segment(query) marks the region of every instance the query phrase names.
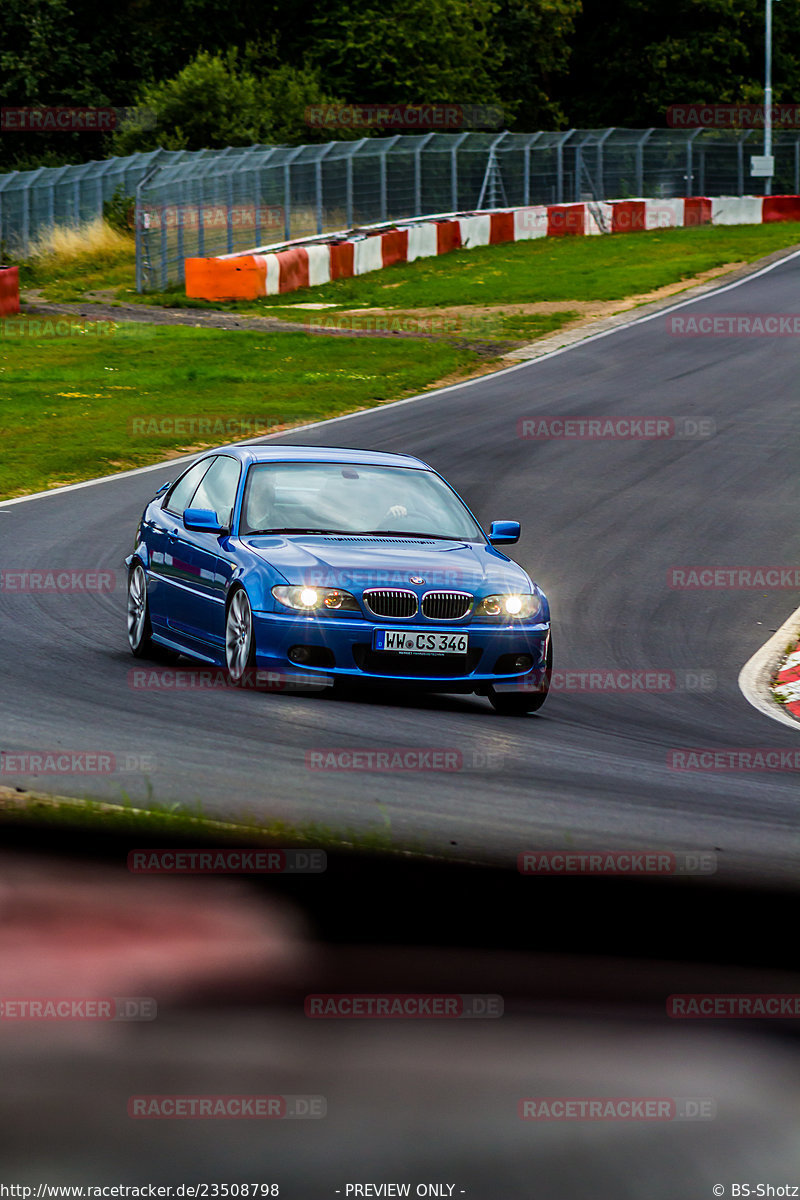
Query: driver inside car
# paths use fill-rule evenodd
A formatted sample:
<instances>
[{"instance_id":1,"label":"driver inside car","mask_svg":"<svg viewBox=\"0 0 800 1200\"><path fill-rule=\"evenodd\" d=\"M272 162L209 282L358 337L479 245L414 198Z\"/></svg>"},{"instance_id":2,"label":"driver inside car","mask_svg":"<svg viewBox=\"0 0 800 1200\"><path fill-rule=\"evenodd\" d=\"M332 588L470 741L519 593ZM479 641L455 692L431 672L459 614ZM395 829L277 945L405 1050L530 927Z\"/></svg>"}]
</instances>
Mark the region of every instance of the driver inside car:
<instances>
[{"instance_id":1,"label":"driver inside car","mask_svg":"<svg viewBox=\"0 0 800 1200\"><path fill-rule=\"evenodd\" d=\"M381 528L389 520L406 516L408 511L396 489L394 495L382 486L376 487L368 474L361 474L353 468L344 467L339 477L329 481L322 490L319 498L320 508L332 525L346 518L353 528ZM387 499L396 501L387 507ZM382 514L376 521L375 513Z\"/></svg>"}]
</instances>

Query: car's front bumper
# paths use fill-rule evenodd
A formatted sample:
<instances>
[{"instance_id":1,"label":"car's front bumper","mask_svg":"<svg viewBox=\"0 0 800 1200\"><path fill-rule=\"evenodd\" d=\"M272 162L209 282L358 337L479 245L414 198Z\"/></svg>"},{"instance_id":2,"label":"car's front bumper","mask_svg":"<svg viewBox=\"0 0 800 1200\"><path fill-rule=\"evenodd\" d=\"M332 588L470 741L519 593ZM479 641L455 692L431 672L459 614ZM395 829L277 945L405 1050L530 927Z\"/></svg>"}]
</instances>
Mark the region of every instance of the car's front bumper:
<instances>
[{"instance_id":1,"label":"car's front bumper","mask_svg":"<svg viewBox=\"0 0 800 1200\"><path fill-rule=\"evenodd\" d=\"M547 648L550 628L548 623L492 625L488 623L444 624L444 630L469 634L468 655L425 655L373 652L373 634L376 629L397 629L401 623L371 622L362 619L334 618L255 612L253 616L257 667L264 670L282 672L301 670L310 675L318 674L335 678L380 682L446 691L484 691L494 684L525 681L526 689L536 690L544 681ZM498 660L507 655L530 655L533 664L525 671L497 669ZM297 645L321 652L327 661L317 663L300 663L288 653ZM410 622L401 624L404 629L429 633L443 630L439 623Z\"/></svg>"}]
</instances>

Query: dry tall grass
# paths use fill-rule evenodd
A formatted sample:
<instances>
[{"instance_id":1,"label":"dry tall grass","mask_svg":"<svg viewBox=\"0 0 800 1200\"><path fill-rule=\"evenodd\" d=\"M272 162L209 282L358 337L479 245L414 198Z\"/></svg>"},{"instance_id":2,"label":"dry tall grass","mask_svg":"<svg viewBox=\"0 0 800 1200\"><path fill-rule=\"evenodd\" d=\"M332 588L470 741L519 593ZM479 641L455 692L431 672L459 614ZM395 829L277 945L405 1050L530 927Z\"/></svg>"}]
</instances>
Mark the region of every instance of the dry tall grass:
<instances>
[{"instance_id":1,"label":"dry tall grass","mask_svg":"<svg viewBox=\"0 0 800 1200\"><path fill-rule=\"evenodd\" d=\"M132 255L134 247L134 239L115 230L103 218L99 217L80 226L54 226L42 232L31 242L29 258L33 264L55 268L77 265L83 261L91 261L96 264L113 261Z\"/></svg>"}]
</instances>

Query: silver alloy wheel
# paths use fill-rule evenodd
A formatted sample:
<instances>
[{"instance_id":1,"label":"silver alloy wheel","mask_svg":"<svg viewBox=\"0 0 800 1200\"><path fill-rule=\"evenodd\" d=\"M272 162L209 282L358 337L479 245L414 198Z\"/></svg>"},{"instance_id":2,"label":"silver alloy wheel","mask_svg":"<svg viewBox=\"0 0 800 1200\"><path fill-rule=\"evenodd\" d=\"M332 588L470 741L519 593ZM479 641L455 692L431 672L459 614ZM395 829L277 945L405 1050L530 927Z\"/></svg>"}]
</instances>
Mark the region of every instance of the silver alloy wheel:
<instances>
[{"instance_id":1,"label":"silver alloy wheel","mask_svg":"<svg viewBox=\"0 0 800 1200\"><path fill-rule=\"evenodd\" d=\"M226 660L229 673L233 681L238 682L242 680L251 656L252 634L252 615L248 599L244 590L238 589L231 601L226 622Z\"/></svg>"},{"instance_id":2,"label":"silver alloy wheel","mask_svg":"<svg viewBox=\"0 0 800 1200\"><path fill-rule=\"evenodd\" d=\"M146 578L142 567L138 562L129 575L127 610L129 644L135 653L140 649L145 638L145 633L147 617L147 601Z\"/></svg>"}]
</instances>

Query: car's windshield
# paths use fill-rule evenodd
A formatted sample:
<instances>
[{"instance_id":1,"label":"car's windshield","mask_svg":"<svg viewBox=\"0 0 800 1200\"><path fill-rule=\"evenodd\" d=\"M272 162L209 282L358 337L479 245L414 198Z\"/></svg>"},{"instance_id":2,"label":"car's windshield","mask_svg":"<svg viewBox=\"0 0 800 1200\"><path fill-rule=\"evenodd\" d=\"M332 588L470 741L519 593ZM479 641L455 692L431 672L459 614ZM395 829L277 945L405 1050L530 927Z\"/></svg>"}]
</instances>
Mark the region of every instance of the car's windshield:
<instances>
[{"instance_id":1,"label":"car's windshield","mask_svg":"<svg viewBox=\"0 0 800 1200\"><path fill-rule=\"evenodd\" d=\"M239 530L240 534L269 531L299 532L379 533L387 535L419 534L429 537L484 541L483 533L469 512L453 491L434 472L423 469L335 463L267 463L253 465L248 472Z\"/></svg>"}]
</instances>

